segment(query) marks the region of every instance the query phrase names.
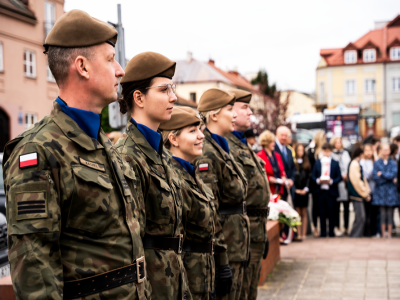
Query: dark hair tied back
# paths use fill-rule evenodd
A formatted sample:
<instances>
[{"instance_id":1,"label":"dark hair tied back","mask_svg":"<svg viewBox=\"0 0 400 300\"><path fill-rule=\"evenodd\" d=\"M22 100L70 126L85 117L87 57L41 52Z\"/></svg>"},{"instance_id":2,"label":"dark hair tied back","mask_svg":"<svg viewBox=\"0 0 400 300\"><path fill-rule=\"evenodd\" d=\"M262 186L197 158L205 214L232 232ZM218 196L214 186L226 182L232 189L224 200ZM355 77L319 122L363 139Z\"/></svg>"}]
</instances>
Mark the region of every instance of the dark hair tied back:
<instances>
[{"instance_id":1,"label":"dark hair tied back","mask_svg":"<svg viewBox=\"0 0 400 300\"><path fill-rule=\"evenodd\" d=\"M129 82L121 84L122 86L122 97L118 99L118 100L120 107L120 111L123 115L124 114L133 110L133 93L137 90L139 90L142 94L146 95L149 90L146 88L151 86L153 79L154 78L150 78L145 80L134 82Z\"/></svg>"}]
</instances>

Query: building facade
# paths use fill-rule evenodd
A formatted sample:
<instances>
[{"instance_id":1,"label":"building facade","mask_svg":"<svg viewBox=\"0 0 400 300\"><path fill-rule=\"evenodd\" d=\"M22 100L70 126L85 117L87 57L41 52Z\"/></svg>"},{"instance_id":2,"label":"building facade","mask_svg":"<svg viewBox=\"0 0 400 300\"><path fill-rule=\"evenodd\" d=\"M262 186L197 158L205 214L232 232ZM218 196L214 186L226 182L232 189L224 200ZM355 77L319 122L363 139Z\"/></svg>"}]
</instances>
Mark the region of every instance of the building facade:
<instances>
[{"instance_id":1,"label":"building facade","mask_svg":"<svg viewBox=\"0 0 400 300\"><path fill-rule=\"evenodd\" d=\"M58 96L58 88L48 67L47 58L43 53L44 40L56 21L63 13L64 0L0 0L0 121L0 152L2 152L7 141L15 137L27 128L50 112L53 100Z\"/></svg>"},{"instance_id":2,"label":"building facade","mask_svg":"<svg viewBox=\"0 0 400 300\"><path fill-rule=\"evenodd\" d=\"M353 43L349 43L346 47L333 49L321 49L320 54L321 58L316 71L316 107L320 110L325 107L334 107L341 103L350 107L357 106L363 110L372 109L383 117L376 120L376 134L383 135L396 124L400 125L400 71L400 15L390 22L375 22L375 29L366 34Z\"/></svg>"},{"instance_id":3,"label":"building facade","mask_svg":"<svg viewBox=\"0 0 400 300\"><path fill-rule=\"evenodd\" d=\"M289 96L289 101L287 109L286 116L287 117L300 114L309 114L316 113L315 101L312 95L293 90L281 91L280 96L280 101L281 103L286 101Z\"/></svg>"}]
</instances>

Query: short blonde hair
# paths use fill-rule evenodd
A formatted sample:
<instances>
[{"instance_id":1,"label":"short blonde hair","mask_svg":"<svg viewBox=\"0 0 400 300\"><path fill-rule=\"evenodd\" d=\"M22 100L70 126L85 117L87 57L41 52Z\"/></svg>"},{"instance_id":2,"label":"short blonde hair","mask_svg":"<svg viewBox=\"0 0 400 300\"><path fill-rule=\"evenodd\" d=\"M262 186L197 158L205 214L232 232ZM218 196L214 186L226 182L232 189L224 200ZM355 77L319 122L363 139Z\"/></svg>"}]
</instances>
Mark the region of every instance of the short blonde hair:
<instances>
[{"instance_id":1,"label":"short blonde hair","mask_svg":"<svg viewBox=\"0 0 400 300\"><path fill-rule=\"evenodd\" d=\"M182 129L172 130L164 130L162 133L162 137L164 145L168 150L171 149L172 145L169 139L169 136L172 135L176 136L177 137L179 136L184 128L180 128Z\"/></svg>"},{"instance_id":2,"label":"short blonde hair","mask_svg":"<svg viewBox=\"0 0 400 300\"><path fill-rule=\"evenodd\" d=\"M265 130L264 132L260 134L259 139L260 145L263 146L267 146L273 142L274 142L275 138L275 135L271 132L269 130Z\"/></svg>"},{"instance_id":3,"label":"short blonde hair","mask_svg":"<svg viewBox=\"0 0 400 300\"><path fill-rule=\"evenodd\" d=\"M335 136L331 138L330 143L335 149L335 145L338 138L339 139L341 143L341 149L339 150L344 150L342 139L340 136Z\"/></svg>"},{"instance_id":4,"label":"short blonde hair","mask_svg":"<svg viewBox=\"0 0 400 300\"><path fill-rule=\"evenodd\" d=\"M205 112L201 112L201 113L205 119L205 124L207 125L209 123L210 119L210 115L213 114L218 114L221 110L223 108L221 108L214 110Z\"/></svg>"}]
</instances>

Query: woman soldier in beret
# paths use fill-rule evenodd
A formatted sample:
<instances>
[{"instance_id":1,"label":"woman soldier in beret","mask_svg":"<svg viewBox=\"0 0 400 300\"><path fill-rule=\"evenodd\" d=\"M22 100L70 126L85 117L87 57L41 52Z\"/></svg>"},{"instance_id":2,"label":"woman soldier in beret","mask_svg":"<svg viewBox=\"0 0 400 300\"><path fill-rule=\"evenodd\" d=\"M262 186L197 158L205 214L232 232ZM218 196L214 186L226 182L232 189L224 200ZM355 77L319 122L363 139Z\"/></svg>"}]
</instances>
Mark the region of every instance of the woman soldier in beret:
<instances>
[{"instance_id":1,"label":"woman soldier in beret","mask_svg":"<svg viewBox=\"0 0 400 300\"><path fill-rule=\"evenodd\" d=\"M194 172L193 161L202 154L204 136L200 128L200 120L195 111L189 107L175 107L170 120L161 124L159 129L163 130L163 138L165 147L171 151L173 156L173 166L182 180L183 212L183 222L185 230L185 240L183 246L183 261L187 274L190 291L194 299L215 299L215 291L214 287L215 275L214 248L216 238L216 256L226 256L226 246L223 242L222 228L218 221L214 204L212 200L214 199L212 192Z\"/></svg>"},{"instance_id":2,"label":"woman soldier in beret","mask_svg":"<svg viewBox=\"0 0 400 300\"><path fill-rule=\"evenodd\" d=\"M170 119L173 109L173 103L177 101L174 86L171 79L174 74L176 63L161 54L150 52L146 52L137 55L130 60L125 70L125 76L121 79L123 99L119 100L121 113L129 112L131 116L125 132L115 145L125 160L129 162L138 177L137 187L141 205L140 209L145 212L146 220L140 220L141 226L144 231L143 245L145 252L147 275L152 287L152 299L186 299L191 298L181 257L183 238L181 182L172 166L172 156L163 146L161 134L158 130L160 123Z\"/></svg>"},{"instance_id":3,"label":"woman soldier in beret","mask_svg":"<svg viewBox=\"0 0 400 300\"><path fill-rule=\"evenodd\" d=\"M234 94L217 88L206 90L200 99L198 109L205 119L206 127L204 131L205 137L203 155L197 159L195 164L200 178L211 188L215 197L214 201L222 228L227 247L228 261L216 259L216 294L219 299L239 299L240 295L244 269L249 260L250 228L244 201L247 195L247 181L242 171L229 152L228 142L224 137L234 130L233 125L237 116L233 109L233 105L236 99ZM231 289L227 281L232 269L233 276Z\"/></svg>"}]
</instances>

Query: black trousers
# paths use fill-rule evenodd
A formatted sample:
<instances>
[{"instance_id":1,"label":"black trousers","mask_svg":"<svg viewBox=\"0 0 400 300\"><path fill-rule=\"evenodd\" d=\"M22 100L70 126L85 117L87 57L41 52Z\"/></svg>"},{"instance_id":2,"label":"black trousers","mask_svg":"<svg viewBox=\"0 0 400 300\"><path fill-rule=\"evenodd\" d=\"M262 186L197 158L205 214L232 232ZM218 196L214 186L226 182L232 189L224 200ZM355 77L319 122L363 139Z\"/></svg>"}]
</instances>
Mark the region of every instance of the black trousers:
<instances>
[{"instance_id":1,"label":"black trousers","mask_svg":"<svg viewBox=\"0 0 400 300\"><path fill-rule=\"evenodd\" d=\"M335 206L335 227L336 227L340 228L340 207L341 203L343 203L344 213L344 228L347 230L349 226L349 207L350 201L336 201Z\"/></svg>"},{"instance_id":2,"label":"black trousers","mask_svg":"<svg viewBox=\"0 0 400 300\"><path fill-rule=\"evenodd\" d=\"M319 194L312 193L312 221L315 228L317 227L319 214L318 195Z\"/></svg>"},{"instance_id":3,"label":"black trousers","mask_svg":"<svg viewBox=\"0 0 400 300\"><path fill-rule=\"evenodd\" d=\"M335 237L334 231L335 223L335 208L336 198L331 196L331 195L328 190L322 190L319 194L318 202L319 208L319 212L321 232L320 235L322 237L326 237L327 235L326 221L328 218L329 222L329 236L331 237Z\"/></svg>"}]
</instances>

